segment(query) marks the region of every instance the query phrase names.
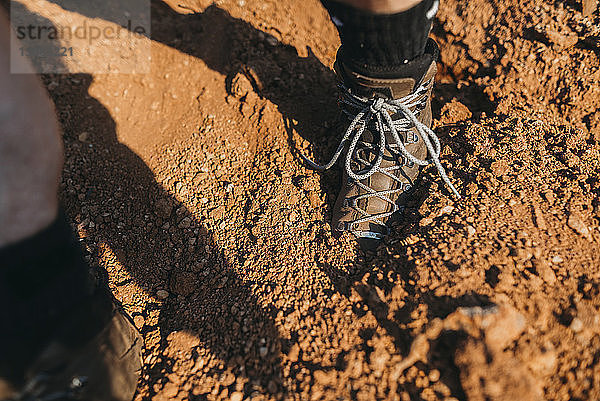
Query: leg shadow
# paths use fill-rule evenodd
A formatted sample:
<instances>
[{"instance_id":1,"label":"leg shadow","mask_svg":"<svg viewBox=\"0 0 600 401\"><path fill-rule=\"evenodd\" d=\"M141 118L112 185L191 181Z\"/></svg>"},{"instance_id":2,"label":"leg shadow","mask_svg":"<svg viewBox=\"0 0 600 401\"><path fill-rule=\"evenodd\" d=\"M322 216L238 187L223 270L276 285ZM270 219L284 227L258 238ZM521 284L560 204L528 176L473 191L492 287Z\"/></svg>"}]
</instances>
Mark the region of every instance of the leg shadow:
<instances>
[{"instance_id":1,"label":"leg shadow","mask_svg":"<svg viewBox=\"0 0 600 401\"><path fill-rule=\"evenodd\" d=\"M117 140L114 121L105 107L87 93L93 77L78 74L60 77L58 86L52 92L64 130L67 156L63 179L64 185L62 199L70 216L79 223L85 233L84 245L89 251L92 260L103 261L113 277L114 291L128 293L129 301L134 302L137 297L131 293L131 280L153 297L162 290L171 294L163 301L151 300L140 314L151 322L152 310L159 310L159 325L144 327L144 333L152 354L160 357L148 366L150 371L145 380L151 395L168 383L167 375L181 367L175 366L178 334L171 340L170 333L187 332L203 343L200 348L194 339L182 344L180 351L191 353L189 371L199 358L210 359L211 355L198 354L198 348L208 349L213 356L226 363L226 367L211 366L203 374L217 379L226 370L238 377L247 377L244 391L283 391L269 383L282 384L279 352L280 340L273 319L260 305L250 289L251 283L243 282L230 267L227 258L215 243L212 233L202 225L195 215L172 194L157 183L153 173L137 155ZM82 129L89 129L90 137L83 143L78 139ZM124 276L118 267L123 266L130 275ZM235 391L237 383L229 383L229 391ZM160 340L154 344L156 335Z\"/></svg>"},{"instance_id":2,"label":"leg shadow","mask_svg":"<svg viewBox=\"0 0 600 401\"><path fill-rule=\"evenodd\" d=\"M204 61L209 68L226 76L227 89L232 96L236 79L242 76L250 82L259 97L267 99L276 105L283 118L293 153L299 153L297 141L304 141L312 146L314 156L319 162L329 158L339 143L340 135L332 129L328 122L335 121L338 114L337 101L337 91L334 73L330 68L322 64L308 48L308 57L300 57L294 47L283 44L267 33L257 29L244 20L232 17L229 13L216 5L209 6L203 12L190 14L179 14L160 0L152 0L152 28L151 39ZM97 11L96 7L86 5L74 0L51 0L65 9L95 18L102 18L120 23L108 13ZM336 199L339 176L336 170L321 178L321 189L331 205Z\"/></svg>"},{"instance_id":3,"label":"leg shadow","mask_svg":"<svg viewBox=\"0 0 600 401\"><path fill-rule=\"evenodd\" d=\"M244 282L230 266L227 258L214 240L212 234L184 204L157 182L153 173L140 157L118 140L115 123L107 109L87 92L94 78L86 73L42 76L56 106L58 117L63 129L66 155L60 197L70 219L77 223L86 258L92 264L100 264L110 272L111 288L118 298L127 298L126 307L151 322L153 315L160 324L145 324L142 329L146 342L145 369L140 387L144 392L141 396L146 400L167 387L172 372L181 373L181 366L176 366L176 361L184 360L186 374L179 378L182 389L202 399L204 388L194 380L201 376L221 385L221 391L272 394L279 398L286 393L283 383L280 355L281 343L272 312L264 310L250 288L253 283ZM51 27L52 22L38 15L31 16ZM155 296L160 290L167 291L166 300ZM176 353L188 353L187 358L175 357ZM24 6L19 12L26 13Z\"/></svg>"}]
</instances>

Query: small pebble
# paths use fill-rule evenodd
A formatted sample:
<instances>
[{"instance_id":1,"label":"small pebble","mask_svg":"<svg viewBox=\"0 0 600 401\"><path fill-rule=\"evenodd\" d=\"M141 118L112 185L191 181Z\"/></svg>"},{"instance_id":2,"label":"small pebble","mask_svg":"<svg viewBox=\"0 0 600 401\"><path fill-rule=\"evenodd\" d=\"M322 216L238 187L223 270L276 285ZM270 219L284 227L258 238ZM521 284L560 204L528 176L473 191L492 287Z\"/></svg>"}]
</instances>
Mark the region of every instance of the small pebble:
<instances>
[{"instance_id":1,"label":"small pebble","mask_svg":"<svg viewBox=\"0 0 600 401\"><path fill-rule=\"evenodd\" d=\"M278 42L276 38L270 35L266 37L266 40L267 44L274 47L277 46Z\"/></svg>"},{"instance_id":2,"label":"small pebble","mask_svg":"<svg viewBox=\"0 0 600 401\"><path fill-rule=\"evenodd\" d=\"M133 319L135 326L139 329L140 329L144 326L145 322L144 316L138 315L133 318Z\"/></svg>"},{"instance_id":3,"label":"small pebble","mask_svg":"<svg viewBox=\"0 0 600 401\"><path fill-rule=\"evenodd\" d=\"M448 214L453 212L454 211L454 207L450 205L443 207L440 214Z\"/></svg>"},{"instance_id":4,"label":"small pebble","mask_svg":"<svg viewBox=\"0 0 600 401\"><path fill-rule=\"evenodd\" d=\"M581 217L577 214L571 214L567 221L567 225L579 234L586 238L586 239L591 240L591 235L589 229Z\"/></svg>"},{"instance_id":5,"label":"small pebble","mask_svg":"<svg viewBox=\"0 0 600 401\"><path fill-rule=\"evenodd\" d=\"M157 297L162 300L166 299L170 295L168 291L164 290L158 290L156 293Z\"/></svg>"},{"instance_id":6,"label":"small pebble","mask_svg":"<svg viewBox=\"0 0 600 401\"><path fill-rule=\"evenodd\" d=\"M440 371L436 369L432 369L434 370L430 371L428 377L430 382L436 382L439 380L440 376Z\"/></svg>"},{"instance_id":7,"label":"small pebble","mask_svg":"<svg viewBox=\"0 0 600 401\"><path fill-rule=\"evenodd\" d=\"M230 397L230 401L242 401L243 399L243 393L239 392L233 392Z\"/></svg>"},{"instance_id":8,"label":"small pebble","mask_svg":"<svg viewBox=\"0 0 600 401\"><path fill-rule=\"evenodd\" d=\"M576 317L576 318L573 319L569 327L570 327L571 330L577 333L582 331L583 329L583 324L582 320Z\"/></svg>"}]
</instances>

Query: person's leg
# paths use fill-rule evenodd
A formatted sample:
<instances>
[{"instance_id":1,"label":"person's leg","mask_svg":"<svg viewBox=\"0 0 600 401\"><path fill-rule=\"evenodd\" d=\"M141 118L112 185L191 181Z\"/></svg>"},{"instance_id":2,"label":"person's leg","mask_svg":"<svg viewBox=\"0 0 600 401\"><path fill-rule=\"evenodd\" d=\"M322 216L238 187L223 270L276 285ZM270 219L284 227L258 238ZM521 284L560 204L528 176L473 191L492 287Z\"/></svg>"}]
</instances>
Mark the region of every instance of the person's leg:
<instances>
[{"instance_id":1,"label":"person's leg","mask_svg":"<svg viewBox=\"0 0 600 401\"><path fill-rule=\"evenodd\" d=\"M15 58L15 62L20 64L20 70L31 72L27 74L10 74L10 47L8 22L4 15L0 15L0 98L0 247L10 244L33 235L51 224L57 214L59 177L63 161L62 145L57 122L54 116L54 108L27 60L23 58Z\"/></svg>"},{"instance_id":2,"label":"person's leg","mask_svg":"<svg viewBox=\"0 0 600 401\"><path fill-rule=\"evenodd\" d=\"M141 362L141 338L134 328L116 308L107 287L96 283L82 256L78 241L64 215L59 212L58 197L59 179L63 161L62 144L53 106L28 61L14 53L12 62L20 63L20 70L30 74L10 74L10 59L9 23L0 8L0 328L0 399L40 399L53 393L53 399L71 399L71 392L79 390L91 401L118 400L129 401L135 390Z\"/></svg>"},{"instance_id":3,"label":"person's leg","mask_svg":"<svg viewBox=\"0 0 600 401\"><path fill-rule=\"evenodd\" d=\"M424 0L338 0L338 2L360 9L368 11L377 14L393 14L408 10Z\"/></svg>"},{"instance_id":4,"label":"person's leg","mask_svg":"<svg viewBox=\"0 0 600 401\"><path fill-rule=\"evenodd\" d=\"M436 61L439 53L436 43L427 37L439 5L438 0L321 0L340 34L341 46L338 51L335 67L341 90L339 103L343 112L343 139L334 157L328 164L321 166L312 163L313 168L324 169L331 167L339 157L343 160L343 184L333 211L332 228L335 234L351 233L365 249L374 249L388 233L388 224L394 213L400 211L410 197L421 166L433 163L454 194L459 195L449 181L439 161L440 148L438 139L430 128L432 119L430 98L436 71Z\"/></svg>"}]
</instances>

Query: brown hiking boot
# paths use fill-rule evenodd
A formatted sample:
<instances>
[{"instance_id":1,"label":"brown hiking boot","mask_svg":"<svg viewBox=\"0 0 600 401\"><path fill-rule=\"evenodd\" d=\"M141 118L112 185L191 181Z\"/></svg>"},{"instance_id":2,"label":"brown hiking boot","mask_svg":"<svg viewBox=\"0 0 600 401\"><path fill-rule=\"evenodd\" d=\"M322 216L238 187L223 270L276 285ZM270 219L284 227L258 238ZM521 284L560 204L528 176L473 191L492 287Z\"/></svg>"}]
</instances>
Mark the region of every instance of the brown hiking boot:
<instances>
[{"instance_id":1,"label":"brown hiking boot","mask_svg":"<svg viewBox=\"0 0 600 401\"><path fill-rule=\"evenodd\" d=\"M449 181L439 161L441 147L438 138L430 128L432 120L430 99L436 72L437 46L433 40L429 40L425 54L401 67L407 73L391 78L371 78L342 63L339 52L335 67L341 91L340 105L346 121L342 123L345 130L344 138L329 164L321 166L309 161L312 167L319 169L329 169L343 155L343 177L342 186L333 211L332 228L338 236L347 231L352 233L366 250L375 248L388 233L387 223L392 215L402 208L402 199L414 185L421 166L433 163L454 194L461 197Z\"/></svg>"},{"instance_id":2,"label":"brown hiking boot","mask_svg":"<svg viewBox=\"0 0 600 401\"><path fill-rule=\"evenodd\" d=\"M129 401L133 398L141 372L143 339L139 332L113 299L107 288L103 284L86 300L76 307L60 325L60 328L42 348L35 359L24 371L25 381L17 382L0 377L0 401L49 401L53 400L116 401Z\"/></svg>"}]
</instances>

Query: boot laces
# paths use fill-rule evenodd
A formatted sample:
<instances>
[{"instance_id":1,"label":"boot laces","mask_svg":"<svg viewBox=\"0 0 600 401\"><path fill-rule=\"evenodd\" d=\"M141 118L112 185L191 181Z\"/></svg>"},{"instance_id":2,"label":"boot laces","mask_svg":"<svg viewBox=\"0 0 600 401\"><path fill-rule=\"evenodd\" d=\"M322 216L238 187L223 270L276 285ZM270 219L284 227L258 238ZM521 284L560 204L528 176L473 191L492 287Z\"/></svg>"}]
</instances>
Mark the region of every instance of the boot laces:
<instances>
[{"instance_id":1,"label":"boot laces","mask_svg":"<svg viewBox=\"0 0 600 401\"><path fill-rule=\"evenodd\" d=\"M433 82L432 77L410 94L398 99L388 99L380 97L368 98L355 94L343 84L338 84L342 94L340 101L344 106L343 111L351 121L337 149L328 163L320 165L302 155L306 163L312 168L318 170L327 170L336 164L345 147L349 143L344 162L345 171L352 183L363 189L366 193L353 199L350 206L363 216L349 223L346 229L361 237L374 237L379 239L383 237L380 233L355 231L352 227L363 222L372 221L385 227L384 219L397 211L399 207L388 195L408 190L410 185L402 182L393 172L404 167L400 165L382 168L381 165L386 147L392 155L397 155L404 159L408 165L416 164L420 166L434 164L441 178L456 198L460 199L460 195L448 177L440 161L441 145L438 137L428 126L419 121L417 117L425 108L428 97L427 93ZM418 132L428 151L429 158L420 159L411 154L406 148L400 134L414 135L413 128ZM372 215L356 205L359 199L376 197L392 204L392 211ZM376 191L361 182L376 173L380 173L400 183L399 188L382 191ZM378 146L361 140L365 131L368 126L374 127L378 134ZM357 147L378 151L374 161L370 162L355 154ZM352 161L368 166L358 171L352 169ZM385 132L390 132L394 143L387 143ZM392 115L398 116L394 121Z\"/></svg>"}]
</instances>

